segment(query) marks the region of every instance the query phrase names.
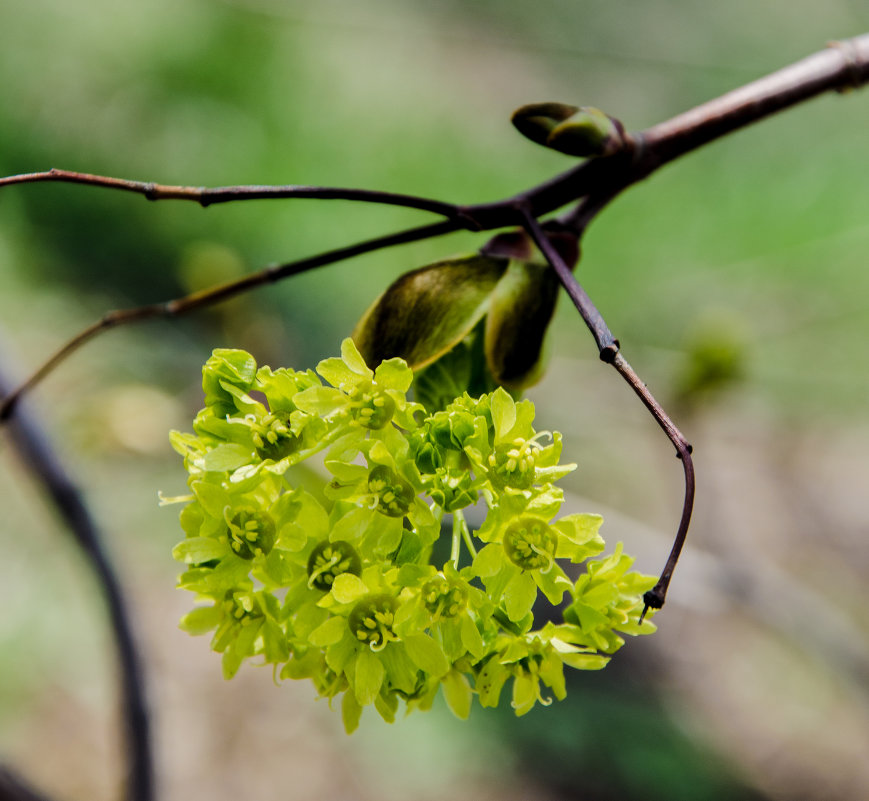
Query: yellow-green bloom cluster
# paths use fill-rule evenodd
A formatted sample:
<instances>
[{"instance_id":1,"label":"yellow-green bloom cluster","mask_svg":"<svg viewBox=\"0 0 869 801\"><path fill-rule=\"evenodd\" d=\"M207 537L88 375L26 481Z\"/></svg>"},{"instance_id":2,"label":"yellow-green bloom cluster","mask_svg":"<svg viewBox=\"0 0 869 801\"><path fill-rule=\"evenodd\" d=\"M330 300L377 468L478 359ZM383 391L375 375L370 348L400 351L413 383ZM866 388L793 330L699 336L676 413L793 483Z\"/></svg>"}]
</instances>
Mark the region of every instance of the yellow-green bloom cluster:
<instances>
[{"instance_id":1,"label":"yellow-green bloom cluster","mask_svg":"<svg viewBox=\"0 0 869 801\"><path fill-rule=\"evenodd\" d=\"M515 400L502 388L476 399L465 394L434 414L406 398L414 376L403 360L391 359L370 370L349 338L342 345L342 357L323 360L314 373L261 367L243 350L216 350L202 370L206 407L195 417L192 434L172 432L172 445L183 455L191 493L179 518L186 536L172 554L187 565L178 585L196 594L199 604L181 620L181 627L193 634L213 632L212 648L222 654L224 675L231 678L246 658L272 665L280 678L309 678L328 699L340 696L345 727L352 732L367 704L391 722L402 699L408 707L429 708L441 687L450 709L466 718L475 695L483 706L497 706L503 686L512 678L512 705L518 715L565 693L564 666L597 670L623 643L621 635L654 632L652 623L638 624L643 594L655 579L628 571L631 560L620 552L598 561L586 561L604 551L598 515L558 515L564 494L552 483L575 467L560 464L561 436L533 430L534 404ZM535 629L535 610L547 606L546 619L562 618ZM486 514L476 529L468 522Z\"/></svg>"}]
</instances>

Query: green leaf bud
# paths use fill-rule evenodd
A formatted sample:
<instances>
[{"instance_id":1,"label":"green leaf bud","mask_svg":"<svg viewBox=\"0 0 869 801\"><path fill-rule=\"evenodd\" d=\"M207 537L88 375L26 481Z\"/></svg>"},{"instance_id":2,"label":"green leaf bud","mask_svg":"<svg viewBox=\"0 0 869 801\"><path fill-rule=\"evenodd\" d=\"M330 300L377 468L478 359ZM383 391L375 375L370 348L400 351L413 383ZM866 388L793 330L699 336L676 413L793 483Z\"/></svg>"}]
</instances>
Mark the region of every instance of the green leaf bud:
<instances>
[{"instance_id":1,"label":"green leaf bud","mask_svg":"<svg viewBox=\"0 0 869 801\"><path fill-rule=\"evenodd\" d=\"M512 122L519 132L536 143L569 155L580 157L589 157L611 155L625 146L624 128L620 122L594 107L580 107L552 102L524 105L513 113Z\"/></svg>"},{"instance_id":2,"label":"green leaf bud","mask_svg":"<svg viewBox=\"0 0 869 801\"><path fill-rule=\"evenodd\" d=\"M624 130L620 122L594 107L580 107L577 112L553 128L546 141L547 146L565 154L580 157L590 157L611 155L624 147Z\"/></svg>"},{"instance_id":3,"label":"green leaf bud","mask_svg":"<svg viewBox=\"0 0 869 801\"><path fill-rule=\"evenodd\" d=\"M514 111L511 117L511 122L520 133L535 143L547 146L549 136L558 124L569 118L578 111L580 107L554 102L544 102L524 105Z\"/></svg>"}]
</instances>

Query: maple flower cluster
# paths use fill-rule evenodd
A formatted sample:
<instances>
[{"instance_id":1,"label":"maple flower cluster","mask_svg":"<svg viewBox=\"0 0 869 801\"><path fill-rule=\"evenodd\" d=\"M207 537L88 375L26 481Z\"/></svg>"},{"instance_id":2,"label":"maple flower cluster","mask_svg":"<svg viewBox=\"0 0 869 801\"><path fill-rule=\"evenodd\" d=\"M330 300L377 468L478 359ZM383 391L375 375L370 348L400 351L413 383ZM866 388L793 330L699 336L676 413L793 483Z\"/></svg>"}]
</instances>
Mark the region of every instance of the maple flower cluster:
<instances>
[{"instance_id":1,"label":"maple flower cluster","mask_svg":"<svg viewBox=\"0 0 869 801\"><path fill-rule=\"evenodd\" d=\"M534 404L515 400L502 388L476 399L465 394L434 413L407 399L414 375L401 359L389 359L371 371L349 338L340 357L323 360L314 372L258 367L250 353L216 349L202 370L205 405L193 422L194 433L171 432L172 445L184 457L191 492L179 517L185 535L172 554L186 566L178 585L196 594L198 603L180 622L190 634L212 633L212 648L221 654L224 676L232 677L246 658L271 665L280 678L307 678L329 700L340 696L344 727L355 730L364 707L372 704L386 721L393 721L401 700L409 708L430 708L440 688L455 715L467 718L475 695L482 707L496 707L511 679L510 701L517 715L565 696L564 668L601 669L629 635L653 632L653 623L639 623L643 594L656 579L630 571L632 560L619 547L602 559L601 517L587 513L558 516L564 493L553 484L576 466L560 464L561 435L533 430ZM535 628L535 613L548 621Z\"/></svg>"}]
</instances>

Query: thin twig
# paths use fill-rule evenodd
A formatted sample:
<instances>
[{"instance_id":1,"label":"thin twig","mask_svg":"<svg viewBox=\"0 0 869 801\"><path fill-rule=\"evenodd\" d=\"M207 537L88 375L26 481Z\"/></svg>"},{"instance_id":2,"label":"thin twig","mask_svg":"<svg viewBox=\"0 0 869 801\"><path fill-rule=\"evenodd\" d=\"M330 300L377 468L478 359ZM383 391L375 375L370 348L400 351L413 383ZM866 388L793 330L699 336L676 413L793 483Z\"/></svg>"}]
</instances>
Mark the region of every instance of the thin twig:
<instances>
[{"instance_id":1,"label":"thin twig","mask_svg":"<svg viewBox=\"0 0 869 801\"><path fill-rule=\"evenodd\" d=\"M0 178L0 188L15 184L41 182L72 182L138 193L152 200L175 199L191 200L203 205L252 199L288 198L342 199L415 208L460 221L463 227L491 230L511 224L504 221L518 201L527 204L536 218L556 210L582 197L639 181L664 164L715 139L826 92L858 88L869 82L869 34L834 42L827 48L791 65L650 128L627 136L627 151L603 159L591 159L507 200L467 206L460 206L418 196L370 190L288 185L281 186L245 185L208 188L142 182L57 169Z\"/></svg>"},{"instance_id":2,"label":"thin twig","mask_svg":"<svg viewBox=\"0 0 869 801\"><path fill-rule=\"evenodd\" d=\"M644 594L644 608L640 617L641 623L649 608L658 609L663 606L671 579L685 542L690 524L694 501L696 485L691 446L661 407L622 355L618 352L612 362L613 366L634 390L673 444L683 465L685 490L681 517L674 542L664 568L655 586Z\"/></svg>"},{"instance_id":3,"label":"thin twig","mask_svg":"<svg viewBox=\"0 0 869 801\"><path fill-rule=\"evenodd\" d=\"M674 446L683 464L685 476L685 490L681 517L670 555L655 587L644 595L644 608L639 619L641 623L649 608L661 608L665 601L668 587L687 535L694 503L695 480L691 447L669 417L619 351L619 344L606 325L601 315L558 252L550 242L539 222L533 217L528 209L522 209L524 227L557 274L561 282L592 334L598 347L601 360L612 365L637 394ZM595 212L600 210L607 201L603 200L593 208L589 207L579 218L589 222Z\"/></svg>"},{"instance_id":4,"label":"thin twig","mask_svg":"<svg viewBox=\"0 0 869 801\"><path fill-rule=\"evenodd\" d=\"M48 493L56 509L93 568L107 604L119 660L123 714L126 730L127 773L125 798L129 801L150 801L153 797L153 765L148 714L145 697L142 660L136 643L124 594L102 542L100 532L85 503L80 492L55 456L47 439L26 410L21 408L9 427L10 438L22 460ZM5 390L8 381L0 373L0 390Z\"/></svg>"},{"instance_id":5,"label":"thin twig","mask_svg":"<svg viewBox=\"0 0 869 801\"><path fill-rule=\"evenodd\" d=\"M251 289L278 281L284 278L382 248L434 237L455 231L460 226L448 220L372 239L285 264L266 268L258 272L219 286L176 299L146 306L110 311L96 322L86 327L69 340L20 385L4 396L0 408L0 422L9 418L21 397L88 341L104 331L124 325L157 318L170 318L227 300Z\"/></svg>"},{"instance_id":6,"label":"thin twig","mask_svg":"<svg viewBox=\"0 0 869 801\"><path fill-rule=\"evenodd\" d=\"M441 215L449 219L456 219L460 217L459 207L427 198L374 190L293 185L255 185L211 187L180 186L130 180L53 168L48 171L16 175L0 179L0 187L18 184L46 182L74 183L137 193L152 201L172 199L194 201L205 207L216 204L242 200L265 199L336 199L398 206L417 209Z\"/></svg>"},{"instance_id":7,"label":"thin twig","mask_svg":"<svg viewBox=\"0 0 869 801\"><path fill-rule=\"evenodd\" d=\"M571 270L549 240L540 224L526 207L520 210L522 217L522 225L532 238L550 265L555 271L563 287L570 297L595 340L602 361L611 363L619 349L619 344L586 292L573 275Z\"/></svg>"}]
</instances>

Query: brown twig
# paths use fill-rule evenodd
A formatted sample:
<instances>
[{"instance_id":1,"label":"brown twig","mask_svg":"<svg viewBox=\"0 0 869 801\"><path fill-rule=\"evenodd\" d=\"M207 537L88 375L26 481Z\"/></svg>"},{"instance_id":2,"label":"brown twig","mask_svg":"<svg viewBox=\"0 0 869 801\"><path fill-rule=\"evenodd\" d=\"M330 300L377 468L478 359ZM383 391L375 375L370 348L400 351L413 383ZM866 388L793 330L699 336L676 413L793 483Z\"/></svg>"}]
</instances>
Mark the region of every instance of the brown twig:
<instances>
[{"instance_id":1,"label":"brown twig","mask_svg":"<svg viewBox=\"0 0 869 801\"><path fill-rule=\"evenodd\" d=\"M550 242L540 223L524 208L522 224L555 272L593 336L599 350L601 360L612 365L637 394L676 449L678 457L682 460L685 476L685 488L681 518L672 549L663 571L655 587L644 595L644 608L639 619L641 623L649 608L661 608L665 602L667 590L686 538L693 508L695 489L695 478L690 446L672 421L619 351L619 342L614 337L597 309L557 250ZM597 203L590 204L583 214L576 217L588 225L595 213L604 207L606 198Z\"/></svg>"},{"instance_id":2,"label":"brown twig","mask_svg":"<svg viewBox=\"0 0 869 801\"><path fill-rule=\"evenodd\" d=\"M372 190L292 185L254 185L215 187L202 187L171 185L131 180L53 168L47 171L23 174L0 178L0 187L18 184L48 182L75 183L136 193L152 201L173 199L194 201L203 207L216 204L242 200L265 199L336 199L398 206L423 210L454 220L461 215L457 206L422 197Z\"/></svg>"},{"instance_id":3,"label":"brown twig","mask_svg":"<svg viewBox=\"0 0 869 801\"><path fill-rule=\"evenodd\" d=\"M434 237L457 230L458 226L448 221L410 229L358 243L285 264L269 267L240 279L186 296L157 304L110 311L97 321L83 329L69 340L20 385L3 397L0 407L0 423L9 418L20 398L73 353L100 333L119 326L159 318L170 318L227 300L257 287L272 283L294 275L382 248Z\"/></svg>"}]
</instances>

